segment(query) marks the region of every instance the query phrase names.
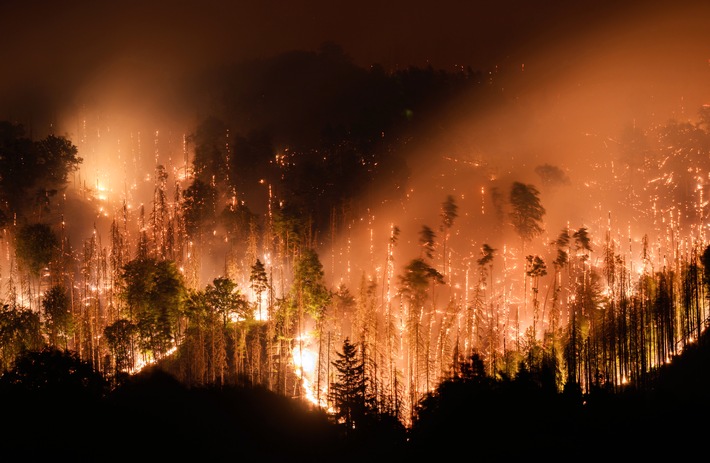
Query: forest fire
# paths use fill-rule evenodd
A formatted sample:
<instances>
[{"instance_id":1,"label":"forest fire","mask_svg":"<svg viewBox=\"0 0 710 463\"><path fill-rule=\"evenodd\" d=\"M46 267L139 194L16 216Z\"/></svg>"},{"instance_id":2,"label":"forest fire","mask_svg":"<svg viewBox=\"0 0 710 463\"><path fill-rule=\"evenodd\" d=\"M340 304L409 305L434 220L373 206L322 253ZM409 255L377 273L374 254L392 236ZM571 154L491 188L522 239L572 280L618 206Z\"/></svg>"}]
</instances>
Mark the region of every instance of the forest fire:
<instances>
[{"instance_id":1,"label":"forest fire","mask_svg":"<svg viewBox=\"0 0 710 463\"><path fill-rule=\"evenodd\" d=\"M657 63L659 51L640 53L633 35L646 29L616 25L627 42L582 57L555 39L549 53L511 55L489 69L475 72L459 64L453 72L356 64L336 45L220 68L218 75L194 73L173 96L162 72L154 82L133 78L134 69L108 66L86 82L48 128L3 123L0 135L0 297L7 306L0 321L23 335L0 345L0 362L8 368L18 351L44 343L72 349L110 378L137 372L150 364L162 364L187 385L253 383L331 411L345 372L357 371L368 400L410 424L420 401L445 381L471 373L476 359L484 366L475 373L495 378L548 374L557 391L574 384L584 393L594 388L620 389L640 382L699 338L710 320L708 301L710 201L704 191L710 181L710 107L706 103L708 68ZM659 68L694 76L693 85L680 85Z\"/></svg>"},{"instance_id":2,"label":"forest fire","mask_svg":"<svg viewBox=\"0 0 710 463\"><path fill-rule=\"evenodd\" d=\"M311 349L309 336L302 335L295 340L296 344L292 353L292 360L295 370L295 374L301 381L306 400L317 406L327 407L326 399L328 390L317 392L315 380L317 372L316 370L318 355Z\"/></svg>"},{"instance_id":3,"label":"forest fire","mask_svg":"<svg viewBox=\"0 0 710 463\"><path fill-rule=\"evenodd\" d=\"M588 454L640 461L694 457L707 432L701 418L710 412L710 196L710 28L710 2L695 0L667 2L375 2L287 4L200 2L77 2L3 4L0 88L0 402L4 456L15 461L43 461L69 454L74 460L227 461L246 455L257 461L440 461L544 458L556 462ZM129 442L128 436L140 436L139 454ZM667 438L649 445L649 435Z\"/></svg>"}]
</instances>

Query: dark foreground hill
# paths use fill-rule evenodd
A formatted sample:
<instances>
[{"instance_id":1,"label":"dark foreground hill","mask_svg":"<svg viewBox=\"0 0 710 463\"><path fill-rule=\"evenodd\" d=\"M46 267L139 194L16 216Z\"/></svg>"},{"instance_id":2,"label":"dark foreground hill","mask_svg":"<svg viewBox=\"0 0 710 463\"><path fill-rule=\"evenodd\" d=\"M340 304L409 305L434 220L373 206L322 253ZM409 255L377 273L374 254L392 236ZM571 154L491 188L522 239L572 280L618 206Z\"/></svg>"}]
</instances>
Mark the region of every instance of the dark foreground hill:
<instances>
[{"instance_id":1,"label":"dark foreground hill","mask_svg":"<svg viewBox=\"0 0 710 463\"><path fill-rule=\"evenodd\" d=\"M442 383L436 394L424 401L418 417L410 431L408 451L411 455L440 459L456 458L464 452L482 461L510 461L533 457L549 461L651 461L695 458L704 447L710 427L707 418L710 413L710 342L707 332L698 343L689 346L670 362L652 373L651 378L645 386L594 387L587 395L570 389L558 394L546 391L528 378L494 382L486 378L473 378Z\"/></svg>"},{"instance_id":2,"label":"dark foreground hill","mask_svg":"<svg viewBox=\"0 0 710 463\"><path fill-rule=\"evenodd\" d=\"M261 388L233 387L188 389L166 373L153 369L135 376L103 398L89 393L78 393L76 388L54 385L44 389L22 390L5 387L2 396L3 423L0 461L49 461L53 460L90 462L125 461L242 461L329 461L332 455L339 453L343 444L338 428L331 423L324 412L312 409L303 403L273 393Z\"/></svg>"},{"instance_id":3,"label":"dark foreground hill","mask_svg":"<svg viewBox=\"0 0 710 463\"><path fill-rule=\"evenodd\" d=\"M619 392L601 389L588 394L551 394L522 379L504 382L460 381L445 382L425 403L407 438L378 431L363 441L344 437L341 428L332 423L325 412L259 387L206 387L189 389L162 370L153 368L138 374L110 392L103 378L86 369L69 354L55 351L31 354L10 374L5 374L0 382L1 437L0 461L40 461L57 460L74 462L173 461L345 462L372 459L379 461L415 461L422 458L446 459L466 455L479 461L508 460L534 456L549 461L577 461L692 457L705 444L710 398L710 347L706 335L658 371L652 385L642 390L632 387Z\"/></svg>"}]
</instances>

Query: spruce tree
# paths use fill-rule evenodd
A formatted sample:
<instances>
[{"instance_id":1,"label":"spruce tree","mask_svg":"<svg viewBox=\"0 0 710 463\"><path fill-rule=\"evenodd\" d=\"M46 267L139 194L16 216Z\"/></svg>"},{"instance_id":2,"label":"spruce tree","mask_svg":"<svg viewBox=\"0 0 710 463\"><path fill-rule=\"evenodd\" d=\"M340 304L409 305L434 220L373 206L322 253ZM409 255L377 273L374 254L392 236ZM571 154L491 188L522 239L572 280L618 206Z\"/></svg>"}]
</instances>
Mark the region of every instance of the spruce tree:
<instances>
[{"instance_id":1,"label":"spruce tree","mask_svg":"<svg viewBox=\"0 0 710 463\"><path fill-rule=\"evenodd\" d=\"M330 389L331 400L334 408L336 421L343 424L348 434L352 433L358 423L362 421L366 414L365 377L364 363L358 353L357 345L351 343L350 338L345 338L342 352L335 352L338 358L332 362L337 371L336 381L331 384Z\"/></svg>"}]
</instances>

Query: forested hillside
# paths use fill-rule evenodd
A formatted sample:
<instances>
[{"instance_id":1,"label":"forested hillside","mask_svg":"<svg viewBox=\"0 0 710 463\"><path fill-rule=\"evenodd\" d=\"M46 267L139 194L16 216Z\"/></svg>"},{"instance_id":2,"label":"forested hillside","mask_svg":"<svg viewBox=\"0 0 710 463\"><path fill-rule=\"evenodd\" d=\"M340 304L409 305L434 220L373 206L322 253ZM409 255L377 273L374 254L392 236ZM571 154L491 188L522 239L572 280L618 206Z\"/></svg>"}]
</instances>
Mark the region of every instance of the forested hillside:
<instances>
[{"instance_id":1,"label":"forested hillside","mask_svg":"<svg viewBox=\"0 0 710 463\"><path fill-rule=\"evenodd\" d=\"M0 364L11 451L43 458L63 449L91 461L97 453L126 459L133 450L154 456L234 456L241 450L277 460L329 461L332 455L359 460L373 448L389 460L426 454L454 453L475 437L471 455L522 457L535 452L636 456L688 449L662 442L699 436L682 421L707 410L702 384L707 379L702 338L710 316L707 182L710 178L710 108L698 101L691 116L661 118L654 112L609 129L605 123L571 129L565 111L542 115L545 104L560 98L530 92L531 72L512 69L483 73L459 67L454 72L412 67L390 71L355 66L340 47L327 43L317 52L291 52L197 77L184 96L197 114L185 131L114 125L112 118L86 111L77 116L72 135L43 134L12 121L0 122ZM653 447L647 439L662 434Z\"/></svg>"}]
</instances>

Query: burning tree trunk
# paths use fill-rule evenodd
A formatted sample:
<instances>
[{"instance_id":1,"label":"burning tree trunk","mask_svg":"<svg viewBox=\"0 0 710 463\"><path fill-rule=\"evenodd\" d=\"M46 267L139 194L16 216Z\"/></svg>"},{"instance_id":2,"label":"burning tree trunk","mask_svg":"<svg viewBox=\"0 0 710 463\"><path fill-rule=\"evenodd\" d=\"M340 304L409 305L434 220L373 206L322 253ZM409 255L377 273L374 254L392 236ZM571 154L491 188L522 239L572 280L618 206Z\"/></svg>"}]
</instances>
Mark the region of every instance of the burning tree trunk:
<instances>
[{"instance_id":1,"label":"burning tree trunk","mask_svg":"<svg viewBox=\"0 0 710 463\"><path fill-rule=\"evenodd\" d=\"M152 240L154 248L152 255L160 259L168 259L168 234L169 214L167 202L166 188L168 175L163 165L156 165L156 182L153 197L153 206L150 217L151 223Z\"/></svg>"},{"instance_id":2,"label":"burning tree trunk","mask_svg":"<svg viewBox=\"0 0 710 463\"><path fill-rule=\"evenodd\" d=\"M407 362L408 368L407 374L409 391L410 405L415 404L419 397L420 385L420 369L422 360L428 363L428 359L422 357L422 341L421 326L428 292L430 288L430 283L435 282L443 283L443 276L425 262L421 257L411 261L405 269L405 274L400 276L400 291L406 302L407 316L406 328L408 334L407 338L408 348Z\"/></svg>"},{"instance_id":3,"label":"burning tree trunk","mask_svg":"<svg viewBox=\"0 0 710 463\"><path fill-rule=\"evenodd\" d=\"M539 279L547 274L546 266L543 260L538 256L529 255L526 258L528 265L526 272L526 276L532 278L532 285L531 289L533 294L533 322L532 327L534 336L537 337L537 324L539 316Z\"/></svg>"},{"instance_id":4,"label":"burning tree trunk","mask_svg":"<svg viewBox=\"0 0 710 463\"><path fill-rule=\"evenodd\" d=\"M509 199L512 210L509 215L513 226L521 241L521 256L525 256L525 244L538 235L543 232L542 219L546 212L539 199L539 192L534 185L514 182L511 188ZM524 272L523 276L524 290L523 296L524 312L526 316L527 286L527 279ZM520 331L520 317L519 308L516 308L516 332L519 337Z\"/></svg>"},{"instance_id":5,"label":"burning tree trunk","mask_svg":"<svg viewBox=\"0 0 710 463\"><path fill-rule=\"evenodd\" d=\"M455 219L458 217L458 208L455 199L452 195L448 195L442 205L441 213L440 214L442 221L440 229L444 236L443 241L443 277L446 278L449 274L449 268L450 264L447 252L447 246L449 242L449 235Z\"/></svg>"}]
</instances>

